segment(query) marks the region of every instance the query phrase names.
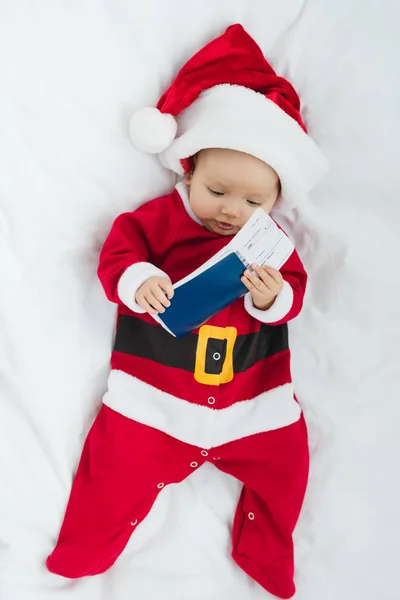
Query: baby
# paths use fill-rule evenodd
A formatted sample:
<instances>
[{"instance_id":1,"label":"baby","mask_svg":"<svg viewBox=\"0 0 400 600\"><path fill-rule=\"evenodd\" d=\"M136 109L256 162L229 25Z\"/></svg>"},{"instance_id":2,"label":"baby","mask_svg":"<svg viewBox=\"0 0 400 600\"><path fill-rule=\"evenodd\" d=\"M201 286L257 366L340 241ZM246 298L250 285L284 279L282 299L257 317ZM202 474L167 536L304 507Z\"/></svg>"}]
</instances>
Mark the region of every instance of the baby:
<instances>
[{"instance_id":1,"label":"baby","mask_svg":"<svg viewBox=\"0 0 400 600\"><path fill-rule=\"evenodd\" d=\"M112 566L125 547L131 535L148 514L158 494L167 485L182 481L207 461L244 483L232 527L232 556L239 566L270 593L288 599L295 593L292 534L302 505L307 482L309 461L306 425L291 382L287 323L301 311L307 276L296 250L280 270L254 265L255 274L245 270L242 280L248 292L183 339L174 338L151 316L162 312L174 301L172 284L195 270L227 244L258 208L288 210L300 203L325 170L324 159L307 133L299 113L299 98L290 83L276 75L253 39L237 24L189 59L158 103L157 109L143 108L132 117L130 130L137 147L158 154L162 164L182 176L174 191L116 218L100 255L98 274L108 299L118 304L118 318L107 393L86 440L57 544L46 563L50 571L71 578L102 573Z\"/></svg>"}]
</instances>

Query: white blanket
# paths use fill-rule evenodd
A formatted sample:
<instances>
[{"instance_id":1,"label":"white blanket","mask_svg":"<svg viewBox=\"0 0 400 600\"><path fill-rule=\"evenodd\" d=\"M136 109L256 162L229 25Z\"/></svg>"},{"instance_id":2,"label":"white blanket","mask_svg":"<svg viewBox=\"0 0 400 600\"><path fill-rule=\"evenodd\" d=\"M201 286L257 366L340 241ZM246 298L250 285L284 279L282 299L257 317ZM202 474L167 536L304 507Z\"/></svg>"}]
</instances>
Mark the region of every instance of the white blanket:
<instances>
[{"instance_id":1,"label":"white blanket","mask_svg":"<svg viewBox=\"0 0 400 600\"><path fill-rule=\"evenodd\" d=\"M400 5L394 2L315 0L308 1L184 0L34 1L6 0L0 4L0 526L0 600L222 600L263 600L271 597L244 574L230 559L230 527L240 487L237 482L206 465L182 484L164 489L146 521L140 526L114 568L103 575L72 582L48 573L43 562L55 543L83 441L105 391L115 313L95 277L99 250L115 215L171 189L174 179L151 157L140 154L129 142L127 122L134 107L155 102L188 56L232 23L241 22L260 44L277 69L290 78L299 91L310 130L330 160L331 172L313 194L309 232L298 245L311 277L305 310L291 327L294 380L309 423L312 463L309 490L296 534L298 600L397 600L399 513L399 405L398 401L400 334L398 243L400 170L398 164L400 131L398 62Z\"/></svg>"}]
</instances>

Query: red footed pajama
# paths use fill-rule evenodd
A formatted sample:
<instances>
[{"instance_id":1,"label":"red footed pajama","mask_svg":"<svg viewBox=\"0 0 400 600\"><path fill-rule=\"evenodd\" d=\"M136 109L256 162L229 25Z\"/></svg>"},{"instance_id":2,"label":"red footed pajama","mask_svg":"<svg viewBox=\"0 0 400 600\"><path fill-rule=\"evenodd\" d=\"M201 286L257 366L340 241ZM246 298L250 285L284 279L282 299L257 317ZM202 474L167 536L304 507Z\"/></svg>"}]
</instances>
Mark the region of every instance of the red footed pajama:
<instances>
[{"instance_id":1,"label":"red footed pajama","mask_svg":"<svg viewBox=\"0 0 400 600\"><path fill-rule=\"evenodd\" d=\"M162 432L127 418L103 405L87 437L72 489L57 545L47 560L47 567L51 572L70 578L75 578L102 573L112 566L125 547L135 529L145 518L159 493L166 485L182 481L205 462L211 462L222 471L235 477L244 484L235 515L232 533L232 557L243 570L269 592L282 598L289 598L294 594L292 533L298 517L305 491L308 472L308 458L307 435L304 419L281 429L257 434L210 449L199 448L180 441Z\"/></svg>"}]
</instances>

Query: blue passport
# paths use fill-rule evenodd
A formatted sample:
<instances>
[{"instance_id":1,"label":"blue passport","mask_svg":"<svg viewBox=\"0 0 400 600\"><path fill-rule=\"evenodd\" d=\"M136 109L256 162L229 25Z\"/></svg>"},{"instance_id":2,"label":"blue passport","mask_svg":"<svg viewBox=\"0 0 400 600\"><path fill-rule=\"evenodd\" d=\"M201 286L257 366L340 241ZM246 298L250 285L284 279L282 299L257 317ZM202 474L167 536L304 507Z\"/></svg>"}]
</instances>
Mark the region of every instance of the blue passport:
<instances>
[{"instance_id":1,"label":"blue passport","mask_svg":"<svg viewBox=\"0 0 400 600\"><path fill-rule=\"evenodd\" d=\"M174 290L174 296L171 301L171 306L167 308L164 313L158 315L158 319L178 338L183 337L199 327L214 315L245 294L248 290L240 279L246 267L236 253L231 253L223 259L203 272Z\"/></svg>"}]
</instances>

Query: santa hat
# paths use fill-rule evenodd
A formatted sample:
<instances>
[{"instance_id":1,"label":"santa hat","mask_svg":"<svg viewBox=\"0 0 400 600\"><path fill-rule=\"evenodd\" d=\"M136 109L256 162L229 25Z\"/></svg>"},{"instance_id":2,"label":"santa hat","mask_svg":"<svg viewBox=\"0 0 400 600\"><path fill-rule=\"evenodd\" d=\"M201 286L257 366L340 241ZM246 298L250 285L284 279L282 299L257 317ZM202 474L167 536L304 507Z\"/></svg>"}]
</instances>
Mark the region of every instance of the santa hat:
<instances>
[{"instance_id":1,"label":"santa hat","mask_svg":"<svg viewBox=\"0 0 400 600\"><path fill-rule=\"evenodd\" d=\"M291 206L301 203L301 199L318 181L326 171L326 162L321 152L308 134L300 114L300 101L295 89L287 80L277 75L264 57L260 48L240 24L229 26L223 35L208 44L194 55L182 68L169 88L161 97L156 108L147 107L139 109L132 117L130 123L130 134L133 142L141 150L158 154L163 165L181 175L190 170L190 158L203 148L223 148L241 151L259 158L275 169L281 181L283 201Z\"/></svg>"}]
</instances>

